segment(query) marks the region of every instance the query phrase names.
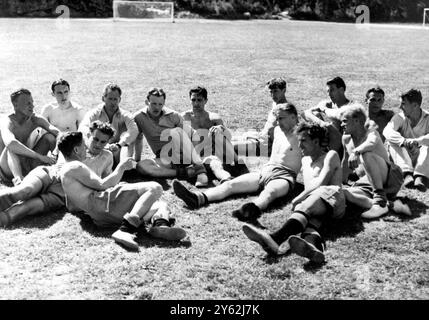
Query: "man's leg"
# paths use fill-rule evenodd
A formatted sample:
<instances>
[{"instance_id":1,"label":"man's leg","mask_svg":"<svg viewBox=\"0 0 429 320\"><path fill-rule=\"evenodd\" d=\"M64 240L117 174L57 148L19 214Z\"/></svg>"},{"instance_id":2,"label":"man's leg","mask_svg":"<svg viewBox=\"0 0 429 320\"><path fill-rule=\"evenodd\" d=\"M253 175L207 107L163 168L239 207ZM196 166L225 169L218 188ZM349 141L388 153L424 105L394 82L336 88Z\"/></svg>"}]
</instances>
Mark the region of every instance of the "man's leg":
<instances>
[{"instance_id":1,"label":"man's leg","mask_svg":"<svg viewBox=\"0 0 429 320\"><path fill-rule=\"evenodd\" d=\"M177 180L173 180L173 187L176 195L180 198L192 209L196 209L205 205L208 203L222 200L232 195L243 193L252 193L258 191L259 187L259 173L249 173L238 177L212 188L208 189L204 192L196 191L190 191Z\"/></svg>"},{"instance_id":2,"label":"man's leg","mask_svg":"<svg viewBox=\"0 0 429 320\"><path fill-rule=\"evenodd\" d=\"M162 160L158 158L156 159L146 159L139 161L136 167L137 171L142 174L144 175L148 175L153 177L168 178L172 178L177 176L177 170L167 166L163 164Z\"/></svg>"},{"instance_id":3,"label":"man's leg","mask_svg":"<svg viewBox=\"0 0 429 320\"><path fill-rule=\"evenodd\" d=\"M372 197L371 197L364 191L361 188L357 187L348 187L343 189L345 196L345 197L347 201L360 207L365 209L369 209L371 208L373 204Z\"/></svg>"},{"instance_id":4,"label":"man's leg","mask_svg":"<svg viewBox=\"0 0 429 320\"><path fill-rule=\"evenodd\" d=\"M401 169L405 177L404 182L404 186L408 188L412 187L414 184L413 172L414 172L413 160L410 154L406 148L391 144L388 144L388 150L391 157L394 163L398 165Z\"/></svg>"},{"instance_id":5,"label":"man's leg","mask_svg":"<svg viewBox=\"0 0 429 320\"><path fill-rule=\"evenodd\" d=\"M0 226L6 227L27 216L34 215L41 213L45 211L45 206L43 201L39 198L32 198L21 203L17 204L11 207L5 211L0 211Z\"/></svg>"},{"instance_id":6,"label":"man's leg","mask_svg":"<svg viewBox=\"0 0 429 320\"><path fill-rule=\"evenodd\" d=\"M307 227L302 233L300 237L295 235L290 236L288 240L289 247L291 252L301 256L307 258L311 261L319 264L325 261L324 249L325 250L324 242L320 234L316 228L312 227Z\"/></svg>"},{"instance_id":7,"label":"man's leg","mask_svg":"<svg viewBox=\"0 0 429 320\"><path fill-rule=\"evenodd\" d=\"M232 177L230 173L223 168L222 161L216 156L209 156L204 159L204 163L209 165L215 176L221 183L232 179Z\"/></svg>"},{"instance_id":8,"label":"man's leg","mask_svg":"<svg viewBox=\"0 0 429 320\"><path fill-rule=\"evenodd\" d=\"M2 153L0 157L0 168L3 174L12 181L14 185L18 185L24 178L22 162L25 160L14 153L5 148Z\"/></svg>"},{"instance_id":9,"label":"man's leg","mask_svg":"<svg viewBox=\"0 0 429 320\"><path fill-rule=\"evenodd\" d=\"M414 170L414 178L415 176L414 186L418 189L423 192L426 191L427 187L427 180L429 176L429 153L428 151L429 147L427 146L421 146L419 149L419 153L417 158L416 160L416 164Z\"/></svg>"},{"instance_id":10,"label":"man's leg","mask_svg":"<svg viewBox=\"0 0 429 320\"><path fill-rule=\"evenodd\" d=\"M373 189L373 204L370 210L364 212L362 215L363 218L374 218L379 217L389 212L387 196L384 187L386 183L387 179L388 171L388 166L384 159L372 152L368 152L361 155L360 159L363 165L367 178Z\"/></svg>"},{"instance_id":11,"label":"man's leg","mask_svg":"<svg viewBox=\"0 0 429 320\"><path fill-rule=\"evenodd\" d=\"M56 145L56 137L50 133L45 133L38 141L34 147L33 146L32 150L42 155L47 155L49 151L53 151L55 149ZM28 166L30 167L26 168L23 168L24 173L25 173L33 169L38 166L44 164L40 161L35 159L28 159L30 160Z\"/></svg>"}]
</instances>

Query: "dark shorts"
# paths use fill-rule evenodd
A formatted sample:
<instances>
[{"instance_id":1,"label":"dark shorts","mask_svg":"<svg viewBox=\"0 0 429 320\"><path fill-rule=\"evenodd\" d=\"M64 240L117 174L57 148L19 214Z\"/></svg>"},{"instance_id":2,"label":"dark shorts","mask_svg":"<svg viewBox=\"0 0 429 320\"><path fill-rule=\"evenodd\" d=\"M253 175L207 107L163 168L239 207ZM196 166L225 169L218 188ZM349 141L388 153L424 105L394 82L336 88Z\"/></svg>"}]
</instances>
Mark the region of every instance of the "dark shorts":
<instances>
[{"instance_id":1,"label":"dark shorts","mask_svg":"<svg viewBox=\"0 0 429 320\"><path fill-rule=\"evenodd\" d=\"M58 167L54 165L55 166L39 166L32 170L30 174L37 176L42 182L42 188L41 192L37 197L41 199L44 204L45 210L49 211L53 211L58 210L65 207L65 195L59 178Z\"/></svg>"},{"instance_id":2,"label":"dark shorts","mask_svg":"<svg viewBox=\"0 0 429 320\"><path fill-rule=\"evenodd\" d=\"M395 199L397 194L401 188L404 180L402 171L399 166L393 163L389 163L388 166L387 180L383 187L386 193L388 199L391 200ZM373 198L373 189L366 175L355 182L351 187L358 188L364 192L368 197Z\"/></svg>"},{"instance_id":3,"label":"dark shorts","mask_svg":"<svg viewBox=\"0 0 429 320\"><path fill-rule=\"evenodd\" d=\"M341 218L345 214L346 204L344 193L341 187L337 186L329 185L331 186L321 186L313 191L308 195L313 195L317 196L324 201L329 208L330 217L337 219Z\"/></svg>"},{"instance_id":4,"label":"dark shorts","mask_svg":"<svg viewBox=\"0 0 429 320\"><path fill-rule=\"evenodd\" d=\"M103 191L93 191L88 198L88 204L89 212L85 213L90 216L95 224L99 227L109 227L115 225L120 225L125 214L130 212L134 206L136 202L140 197L138 191L130 187L130 184L120 184Z\"/></svg>"},{"instance_id":5,"label":"dark shorts","mask_svg":"<svg viewBox=\"0 0 429 320\"><path fill-rule=\"evenodd\" d=\"M295 184L296 178L296 173L292 170L283 165L277 164L272 164L268 163L263 166L260 171L259 184L261 189L265 188L267 184L271 181L280 179L285 180L289 182L290 188L292 190Z\"/></svg>"}]
</instances>

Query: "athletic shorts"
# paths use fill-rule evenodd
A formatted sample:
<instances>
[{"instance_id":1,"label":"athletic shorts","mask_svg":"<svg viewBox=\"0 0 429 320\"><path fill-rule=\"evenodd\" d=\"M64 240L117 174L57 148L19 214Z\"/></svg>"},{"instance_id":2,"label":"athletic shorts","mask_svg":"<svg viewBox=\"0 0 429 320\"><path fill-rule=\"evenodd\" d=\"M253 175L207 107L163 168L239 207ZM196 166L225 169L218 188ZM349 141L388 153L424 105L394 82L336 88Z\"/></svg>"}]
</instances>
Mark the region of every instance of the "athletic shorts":
<instances>
[{"instance_id":1,"label":"athletic shorts","mask_svg":"<svg viewBox=\"0 0 429 320\"><path fill-rule=\"evenodd\" d=\"M58 167L54 165L55 166L39 166L32 170L30 174L37 176L42 182L42 188L41 192L37 197L42 200L47 211L53 211L58 210L65 207L65 195L61 183L58 172Z\"/></svg>"},{"instance_id":2,"label":"athletic shorts","mask_svg":"<svg viewBox=\"0 0 429 320\"><path fill-rule=\"evenodd\" d=\"M130 188L128 184L120 184L103 191L93 191L88 198L88 211L86 214L90 216L95 224L99 227L109 227L115 225L120 225L125 214L130 212L140 196L137 190Z\"/></svg>"},{"instance_id":3,"label":"athletic shorts","mask_svg":"<svg viewBox=\"0 0 429 320\"><path fill-rule=\"evenodd\" d=\"M278 164L272 164L268 163L263 166L260 171L259 183L260 189L265 188L267 184L271 181L280 179L285 180L289 182L290 188L292 190L295 184L296 178L296 173L290 169L285 166Z\"/></svg>"},{"instance_id":4,"label":"athletic shorts","mask_svg":"<svg viewBox=\"0 0 429 320\"><path fill-rule=\"evenodd\" d=\"M402 171L399 166L393 163L389 163L388 166L387 180L383 187L389 200L394 200L402 185L404 180ZM364 192L368 197L373 198L373 188L370 183L366 175L355 182L351 187L358 188Z\"/></svg>"},{"instance_id":5,"label":"athletic shorts","mask_svg":"<svg viewBox=\"0 0 429 320\"><path fill-rule=\"evenodd\" d=\"M329 216L333 218L338 219L344 215L346 206L345 198L344 193L341 187L332 185L327 186L322 186L316 189L309 194L306 199L310 196L316 196L323 200L325 204L329 207ZM305 212L305 199L298 206L304 207L303 210Z\"/></svg>"}]
</instances>

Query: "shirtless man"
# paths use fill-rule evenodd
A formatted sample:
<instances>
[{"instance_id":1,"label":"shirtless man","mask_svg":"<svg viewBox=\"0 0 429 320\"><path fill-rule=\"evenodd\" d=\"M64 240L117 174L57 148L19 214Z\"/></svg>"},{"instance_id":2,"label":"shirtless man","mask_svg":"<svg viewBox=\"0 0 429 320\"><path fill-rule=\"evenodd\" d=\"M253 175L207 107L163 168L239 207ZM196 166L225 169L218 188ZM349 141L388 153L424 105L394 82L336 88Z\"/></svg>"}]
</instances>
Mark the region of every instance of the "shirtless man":
<instances>
[{"instance_id":1,"label":"shirtless man","mask_svg":"<svg viewBox=\"0 0 429 320\"><path fill-rule=\"evenodd\" d=\"M287 83L283 78L273 78L266 83L266 87L269 91L272 101L272 107L267 116L266 122L262 131L255 135L247 135L245 142L236 141L233 143L235 152L239 155L254 156L258 156L262 155L269 156L271 155L274 136L274 127L278 125L275 110L277 104L283 104L288 102L286 97Z\"/></svg>"},{"instance_id":2,"label":"shirtless man","mask_svg":"<svg viewBox=\"0 0 429 320\"><path fill-rule=\"evenodd\" d=\"M134 142L138 134L138 130L131 113L119 107L122 95L122 90L117 84L109 83L104 89L102 99L103 103L94 109L87 112L79 127L79 131L83 132L86 140L90 135L89 127L92 122L98 120L109 123L115 131L114 135L110 140L106 148L113 153L115 166L119 161L121 157L123 159L132 155L133 149L128 146Z\"/></svg>"},{"instance_id":3,"label":"shirtless man","mask_svg":"<svg viewBox=\"0 0 429 320\"><path fill-rule=\"evenodd\" d=\"M399 210L399 206L403 209L408 210L404 214L411 214L406 205L402 204L399 200L395 201L396 195L400 189L403 182L402 172L400 168L389 160L388 154L385 148L377 130L367 120L364 108L359 104L352 104L343 108L341 114L341 123L344 133L342 141L344 148L344 156L342 161L343 175L343 183L347 183L349 174L354 170L359 178L352 186L344 189L346 200L368 210L363 213L361 217L369 219L378 218L388 213L393 204L394 211ZM394 201L394 203L388 201Z\"/></svg>"},{"instance_id":4,"label":"shirtless man","mask_svg":"<svg viewBox=\"0 0 429 320\"><path fill-rule=\"evenodd\" d=\"M7 181L12 181L14 185L19 184L27 173L37 166L42 164L46 164L50 165L56 162L56 158L47 156L48 152L54 150L56 143L56 138L60 131L44 118L34 113L33 99L29 90L25 89L19 89L11 94L11 100L14 107L14 112L6 117L2 122L0 130L0 177ZM34 146L29 144L29 139L32 132L37 128L41 128L47 131Z\"/></svg>"},{"instance_id":5,"label":"shirtless man","mask_svg":"<svg viewBox=\"0 0 429 320\"><path fill-rule=\"evenodd\" d=\"M297 126L296 131L303 156L302 161L302 170L305 190L292 200L293 208L292 214L281 228L270 234L251 225L245 224L243 230L247 237L251 240L259 243L266 252L273 255L282 254L290 251L307 258L316 263L321 263L325 261L324 250L324 242L319 232L323 220L329 217L339 219L345 214L345 198L341 187L342 179L341 163L337 152L331 150L327 152L321 142L321 138L327 135L326 129L318 124L302 122Z\"/></svg>"},{"instance_id":6,"label":"shirtless man","mask_svg":"<svg viewBox=\"0 0 429 320\"><path fill-rule=\"evenodd\" d=\"M41 113L49 122L63 132L70 131L77 131L80 124L85 114L84 109L76 103L70 100L70 85L66 80L60 79L53 82L51 86L52 96L55 97L56 101L43 107Z\"/></svg>"},{"instance_id":7,"label":"shirtless man","mask_svg":"<svg viewBox=\"0 0 429 320\"><path fill-rule=\"evenodd\" d=\"M182 178L197 177L195 185L198 187L204 187L208 185L208 178L202 159L192 143L192 128L187 124L179 113L169 108L165 107L166 94L162 88L151 88L148 93L145 101L146 105L142 110L137 111L134 115L134 119L139 131L135 145L135 158L137 162L137 171L142 174L155 177L168 178L177 177ZM155 157L154 159L141 159L143 147L143 136L145 137Z\"/></svg>"},{"instance_id":8,"label":"shirtless man","mask_svg":"<svg viewBox=\"0 0 429 320\"><path fill-rule=\"evenodd\" d=\"M328 131L329 149L337 151L340 156L342 155L342 148L341 139L342 135L341 130L340 112L339 109L347 105L351 102L345 95L346 87L344 80L340 77L334 77L336 78L329 79L326 84L326 90L330 100L323 100L314 107L304 111L302 115L305 120L314 122L327 127ZM327 143L322 143L323 145Z\"/></svg>"},{"instance_id":9,"label":"shirtless man","mask_svg":"<svg viewBox=\"0 0 429 320\"><path fill-rule=\"evenodd\" d=\"M70 132L61 136L57 146L67 162L61 167L60 176L66 199L66 206L71 212L82 211L89 215L98 227L104 227L120 225L120 228L111 236L115 241L133 250L138 250L139 246L135 239L138 228L151 221L153 226L148 231L152 236L170 240L179 240L185 237L186 233L182 228L170 227L169 216L169 210L166 203L159 200L163 192L161 185L155 182L128 183L118 184L125 170L135 168L136 163L131 157L120 162L114 171L108 176L103 179L99 177L87 166L81 162L85 157L86 149L81 132Z\"/></svg>"},{"instance_id":10,"label":"shirtless man","mask_svg":"<svg viewBox=\"0 0 429 320\"><path fill-rule=\"evenodd\" d=\"M276 117L279 124L274 130L274 138L272 152L269 162L265 164L259 172L253 172L242 175L208 190L204 192L194 191L190 191L182 184L176 180L173 181L174 192L180 198L192 209L198 208L215 201L220 201L234 194L247 194L256 192L261 189L261 193L255 201L246 203L237 210L233 211L232 215L240 220L254 222L268 206L272 202L276 199L287 195L289 191L293 189L296 180L296 176L301 167L301 152L299 151L297 138L293 131L298 121L296 108L292 103L276 105Z\"/></svg>"},{"instance_id":11,"label":"shirtless man","mask_svg":"<svg viewBox=\"0 0 429 320\"><path fill-rule=\"evenodd\" d=\"M58 174L62 164L60 159L57 164L50 166L39 166L29 172L20 185L14 187L0 190L0 226L6 227L27 216L58 210L65 208L65 201L64 194ZM112 171L113 161L113 157L112 153L104 148L114 133L109 124L96 121L90 126L91 135L88 141L88 146L86 158L83 162L99 176L103 178L109 175Z\"/></svg>"},{"instance_id":12,"label":"shirtless man","mask_svg":"<svg viewBox=\"0 0 429 320\"><path fill-rule=\"evenodd\" d=\"M235 153L233 145L231 143L231 133L225 126L222 119L219 114L205 110L205 106L207 102L207 90L203 87L198 86L193 88L189 92L189 96L191 101L192 109L182 113L184 120L190 122L193 129L196 130L200 137L200 141L192 141L196 145L197 151L201 149L201 153L204 163L208 164L218 180L222 182L232 179L231 171L237 175L249 172L244 163L239 163L238 157Z\"/></svg>"},{"instance_id":13,"label":"shirtless man","mask_svg":"<svg viewBox=\"0 0 429 320\"><path fill-rule=\"evenodd\" d=\"M385 138L383 134L383 131L387 124L391 119L394 115L394 111L390 110L383 109L384 100L385 94L383 90L379 87L375 87L369 89L366 94L366 103L368 107L368 111L369 119L374 121L377 126L377 130L384 144Z\"/></svg>"}]
</instances>

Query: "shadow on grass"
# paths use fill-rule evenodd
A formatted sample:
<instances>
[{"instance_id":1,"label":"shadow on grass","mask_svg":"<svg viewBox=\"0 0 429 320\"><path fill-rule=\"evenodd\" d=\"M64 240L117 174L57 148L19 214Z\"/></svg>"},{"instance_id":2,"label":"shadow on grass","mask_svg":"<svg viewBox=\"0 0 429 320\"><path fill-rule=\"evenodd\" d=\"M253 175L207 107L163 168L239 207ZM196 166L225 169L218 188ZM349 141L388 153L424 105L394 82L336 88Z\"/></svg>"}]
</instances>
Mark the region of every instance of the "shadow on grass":
<instances>
[{"instance_id":1,"label":"shadow on grass","mask_svg":"<svg viewBox=\"0 0 429 320\"><path fill-rule=\"evenodd\" d=\"M28 216L21 219L6 227L6 228L11 230L16 229L23 228L46 229L50 227L63 218L66 212L64 210L60 210L54 212L44 213L37 215Z\"/></svg>"},{"instance_id":2,"label":"shadow on grass","mask_svg":"<svg viewBox=\"0 0 429 320\"><path fill-rule=\"evenodd\" d=\"M429 209L429 206L419 200L408 197L398 197L398 199L401 199L403 203L406 203L410 207L412 214L411 216L400 215L396 215L402 220L411 220L420 217L421 215L426 213L427 209Z\"/></svg>"}]
</instances>

